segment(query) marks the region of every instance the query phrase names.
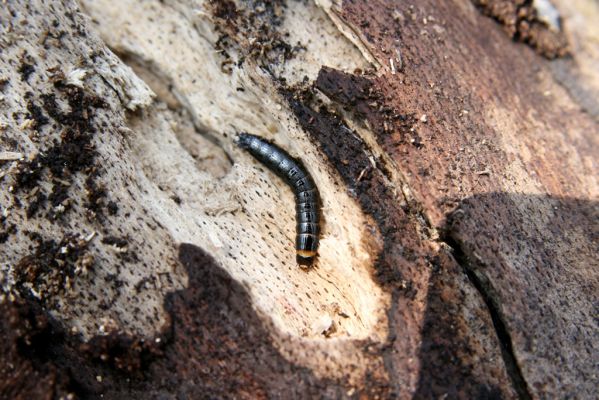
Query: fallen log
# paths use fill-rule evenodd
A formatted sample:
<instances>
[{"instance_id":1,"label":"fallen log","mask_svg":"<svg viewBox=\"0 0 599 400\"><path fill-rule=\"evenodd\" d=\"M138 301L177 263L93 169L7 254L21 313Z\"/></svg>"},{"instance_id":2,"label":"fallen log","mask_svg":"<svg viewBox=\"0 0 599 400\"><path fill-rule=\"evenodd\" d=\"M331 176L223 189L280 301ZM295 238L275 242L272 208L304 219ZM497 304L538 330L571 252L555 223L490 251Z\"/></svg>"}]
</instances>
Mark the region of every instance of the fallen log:
<instances>
[{"instance_id":1,"label":"fallen log","mask_svg":"<svg viewBox=\"0 0 599 400\"><path fill-rule=\"evenodd\" d=\"M599 75L592 22L599 14L595 2L465 2L306 1L79 1L59 1L9 1L0 11L0 212L2 343L0 393L1 398L231 398L592 398L598 383L595 370L598 216L597 148ZM296 263L294 194L278 177L234 144L241 131L272 141L305 165L320 192L322 219L318 257L308 270Z\"/></svg>"}]
</instances>

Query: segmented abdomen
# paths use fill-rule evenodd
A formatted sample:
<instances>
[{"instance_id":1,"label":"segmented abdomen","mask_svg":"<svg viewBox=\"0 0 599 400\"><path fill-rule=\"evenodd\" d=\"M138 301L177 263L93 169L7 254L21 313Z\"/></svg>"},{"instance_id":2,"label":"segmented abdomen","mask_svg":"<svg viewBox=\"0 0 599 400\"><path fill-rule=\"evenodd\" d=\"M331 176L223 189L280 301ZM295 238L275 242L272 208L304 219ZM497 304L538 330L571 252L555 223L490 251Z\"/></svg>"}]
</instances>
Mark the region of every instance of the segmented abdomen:
<instances>
[{"instance_id":1,"label":"segmented abdomen","mask_svg":"<svg viewBox=\"0 0 599 400\"><path fill-rule=\"evenodd\" d=\"M319 216L320 208L318 191L314 182L310 175L301 164L279 147L257 136L242 132L238 137L238 145L249 152L253 156L286 181L291 187L295 195L296 205L296 248L298 257L310 263L316 255L319 239Z\"/></svg>"}]
</instances>

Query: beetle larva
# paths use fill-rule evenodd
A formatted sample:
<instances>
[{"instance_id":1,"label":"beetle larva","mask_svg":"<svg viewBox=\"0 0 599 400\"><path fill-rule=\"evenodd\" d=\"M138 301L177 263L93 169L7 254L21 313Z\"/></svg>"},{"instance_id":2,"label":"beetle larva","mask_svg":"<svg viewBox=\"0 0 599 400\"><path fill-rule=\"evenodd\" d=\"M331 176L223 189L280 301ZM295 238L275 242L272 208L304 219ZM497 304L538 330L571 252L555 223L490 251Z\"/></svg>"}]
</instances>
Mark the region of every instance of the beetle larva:
<instances>
[{"instance_id":1,"label":"beetle larva","mask_svg":"<svg viewBox=\"0 0 599 400\"><path fill-rule=\"evenodd\" d=\"M319 194L313 179L300 162L292 157L279 147L257 136L246 133L240 133L237 142L238 146L246 150L253 156L283 179L293 190L296 202L296 246L298 262L302 264L311 264L316 255L319 242L319 216L320 212L319 201Z\"/></svg>"}]
</instances>

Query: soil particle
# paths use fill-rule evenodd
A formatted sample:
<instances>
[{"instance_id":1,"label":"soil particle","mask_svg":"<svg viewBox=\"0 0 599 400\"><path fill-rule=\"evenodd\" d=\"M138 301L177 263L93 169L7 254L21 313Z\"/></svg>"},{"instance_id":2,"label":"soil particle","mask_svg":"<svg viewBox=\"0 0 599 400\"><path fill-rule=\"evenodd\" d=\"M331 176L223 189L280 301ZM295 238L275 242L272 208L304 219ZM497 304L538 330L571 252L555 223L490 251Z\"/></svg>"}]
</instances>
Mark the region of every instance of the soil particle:
<instances>
[{"instance_id":1,"label":"soil particle","mask_svg":"<svg viewBox=\"0 0 599 400\"><path fill-rule=\"evenodd\" d=\"M35 157L32 161L27 160L19 161L17 164L14 189L16 194L21 190L26 191L35 187L40 179L43 169L42 161L39 157Z\"/></svg>"},{"instance_id":2,"label":"soil particle","mask_svg":"<svg viewBox=\"0 0 599 400\"><path fill-rule=\"evenodd\" d=\"M109 215L112 216L116 215L118 212L119 208L116 202L112 201L108 201L106 208L108 212Z\"/></svg>"},{"instance_id":3,"label":"soil particle","mask_svg":"<svg viewBox=\"0 0 599 400\"><path fill-rule=\"evenodd\" d=\"M21 75L21 80L25 82L28 82L29 76L30 78L31 74L35 72L35 68L33 64L30 63L23 60L18 70L18 71Z\"/></svg>"},{"instance_id":4,"label":"soil particle","mask_svg":"<svg viewBox=\"0 0 599 400\"><path fill-rule=\"evenodd\" d=\"M45 304L49 302L53 303L55 295L68 293L79 277L84 276L93 268L94 258L88 250L88 240L68 234L59 241L42 237L38 232L25 232L35 244L33 251L28 255L20 259L15 266L15 278L17 287L23 296L32 296L36 297Z\"/></svg>"},{"instance_id":5,"label":"soil particle","mask_svg":"<svg viewBox=\"0 0 599 400\"><path fill-rule=\"evenodd\" d=\"M36 105L32 99L34 94L28 91L25 96L27 100L27 105L28 113L27 118L34 121L32 128L39 132L40 128L47 124L49 120L44 114L40 106Z\"/></svg>"},{"instance_id":6,"label":"soil particle","mask_svg":"<svg viewBox=\"0 0 599 400\"><path fill-rule=\"evenodd\" d=\"M103 209L106 205L104 201L107 196L106 188L102 185L99 185L96 180L98 173L97 169L94 167L88 176L85 182L85 191L87 199L85 206L87 210L86 215L90 220L98 219L103 220Z\"/></svg>"},{"instance_id":7,"label":"soil particle","mask_svg":"<svg viewBox=\"0 0 599 400\"><path fill-rule=\"evenodd\" d=\"M90 219L101 218L105 207L106 189L96 182L100 172L94 165L97 152L92 141L96 130L94 123L95 109L108 107L100 98L88 94L78 87L65 86L63 81L59 79L53 82L57 92L40 95L44 110L58 125L60 136L52 140L49 147L41 151L32 158L19 161L16 169L14 191L15 201L21 191L37 190L34 196L30 196L27 208L27 217L32 218L45 207L45 202L49 199L53 208L46 216L52 221L70 210L69 190L75 173L82 172L86 175L85 184L87 199L88 216ZM26 96L28 106L29 116L34 122L33 127L38 131L50 121L35 102L33 94L29 92ZM49 195L45 191L38 183L47 176L45 171L49 172L53 187ZM58 102L66 101L69 110L63 110ZM113 204L108 210L111 215L116 214L116 208ZM60 101L56 95L61 95Z\"/></svg>"},{"instance_id":8,"label":"soil particle","mask_svg":"<svg viewBox=\"0 0 599 400\"><path fill-rule=\"evenodd\" d=\"M514 40L526 43L532 47L540 54L548 59L552 59L569 55L570 51L567 39L563 32L551 29L546 22L540 19L532 1L494 0L471 0L474 5L484 14L494 19L503 25L505 31Z\"/></svg>"},{"instance_id":9,"label":"soil particle","mask_svg":"<svg viewBox=\"0 0 599 400\"><path fill-rule=\"evenodd\" d=\"M275 0L263 1L245 1L238 7L232 2L228 0L218 0L209 3L209 10L216 20L215 28L220 34L215 46L219 52L225 59L221 64L222 72L229 73L234 64L241 65L248 57L254 59L264 70L272 72L273 66L281 64L293 57L295 53L303 48L299 43L295 45L289 44L278 28L282 24L284 2ZM229 51L234 45L241 54L237 60L233 60Z\"/></svg>"},{"instance_id":10,"label":"soil particle","mask_svg":"<svg viewBox=\"0 0 599 400\"><path fill-rule=\"evenodd\" d=\"M47 197L45 194L38 190L37 193L30 197L29 204L26 211L26 215L28 219L34 217L37 211L46 203Z\"/></svg>"},{"instance_id":11,"label":"soil particle","mask_svg":"<svg viewBox=\"0 0 599 400\"><path fill-rule=\"evenodd\" d=\"M213 7L213 14L216 18L233 22L240 15L234 2L229 0L221 0L219 1L212 1Z\"/></svg>"},{"instance_id":12,"label":"soil particle","mask_svg":"<svg viewBox=\"0 0 599 400\"><path fill-rule=\"evenodd\" d=\"M128 240L124 238L120 238L115 236L107 236L102 239L102 243L119 247L123 248L127 246L128 242Z\"/></svg>"}]
</instances>

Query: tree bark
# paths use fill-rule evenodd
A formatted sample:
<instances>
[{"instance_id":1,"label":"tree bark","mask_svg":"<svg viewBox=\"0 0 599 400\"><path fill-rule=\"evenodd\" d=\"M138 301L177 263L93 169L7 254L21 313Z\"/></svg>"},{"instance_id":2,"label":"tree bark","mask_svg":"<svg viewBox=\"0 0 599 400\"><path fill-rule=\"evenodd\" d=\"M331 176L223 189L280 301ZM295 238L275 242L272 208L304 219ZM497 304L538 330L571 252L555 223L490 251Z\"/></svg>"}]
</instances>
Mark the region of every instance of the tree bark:
<instances>
[{"instance_id":1,"label":"tree bark","mask_svg":"<svg viewBox=\"0 0 599 400\"><path fill-rule=\"evenodd\" d=\"M1 307L0 398L465 398L593 398L599 382L596 375L597 327L599 186L597 178L599 94L597 6L594 1L474 1L470 2L318 1L48 1L8 1L0 10L0 186ZM249 132L276 143L305 164L319 188L323 214L320 253L311 269L300 268L295 261L295 208L293 194L278 177L234 145L239 132Z\"/></svg>"}]
</instances>

